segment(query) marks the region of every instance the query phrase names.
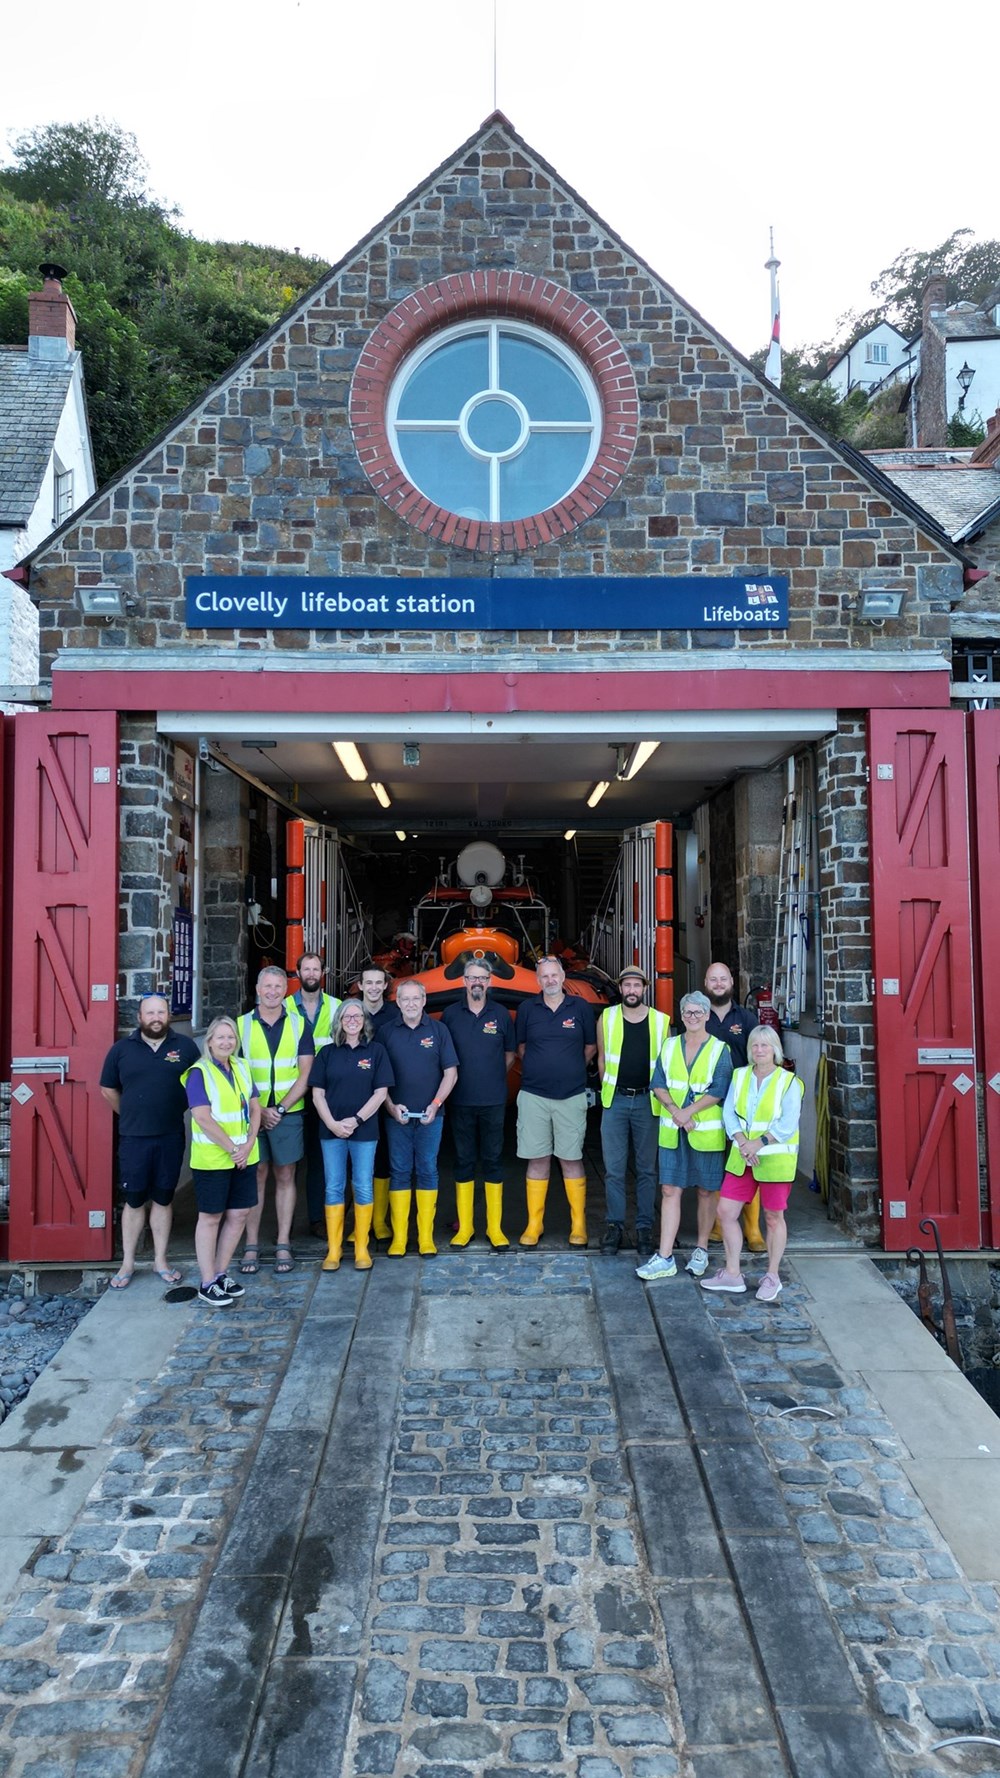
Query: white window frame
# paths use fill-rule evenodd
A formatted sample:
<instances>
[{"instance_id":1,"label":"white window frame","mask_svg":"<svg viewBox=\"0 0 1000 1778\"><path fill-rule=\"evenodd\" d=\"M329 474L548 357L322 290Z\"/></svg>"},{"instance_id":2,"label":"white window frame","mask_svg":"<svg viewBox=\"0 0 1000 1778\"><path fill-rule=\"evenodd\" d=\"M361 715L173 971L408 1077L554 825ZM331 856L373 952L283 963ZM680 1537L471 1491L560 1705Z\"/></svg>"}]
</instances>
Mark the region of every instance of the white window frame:
<instances>
[{"instance_id":1,"label":"white window frame","mask_svg":"<svg viewBox=\"0 0 1000 1778\"><path fill-rule=\"evenodd\" d=\"M386 434L394 457L408 480L412 480L397 443L400 435L438 431L458 434L469 454L489 463L489 522L503 522L500 517L500 465L518 455L534 434L590 433L590 445L582 468L574 483L548 504L552 506L567 498L586 476L599 453L603 430L603 413L597 387L583 360L553 334L517 320L484 317L446 327L432 334L405 359L393 381L385 408ZM432 354L455 339L486 334L488 343L488 387L472 396L455 419L399 420L398 410L411 376ZM499 386L500 334L519 336L559 357L574 374L587 402L590 417L584 421L533 421L522 402ZM468 422L478 404L502 394L522 420L519 437L509 449L491 454L479 448L468 434ZM442 504L435 496L421 489L427 498Z\"/></svg>"},{"instance_id":2,"label":"white window frame","mask_svg":"<svg viewBox=\"0 0 1000 1778\"><path fill-rule=\"evenodd\" d=\"M878 365L888 365L889 359L888 345L883 342L877 342L869 341L866 346L866 362Z\"/></svg>"},{"instance_id":3,"label":"white window frame","mask_svg":"<svg viewBox=\"0 0 1000 1778\"><path fill-rule=\"evenodd\" d=\"M53 523L57 526L63 523L71 516L74 509L74 473L72 468L64 468L58 457L53 457L54 476L53 489Z\"/></svg>"}]
</instances>

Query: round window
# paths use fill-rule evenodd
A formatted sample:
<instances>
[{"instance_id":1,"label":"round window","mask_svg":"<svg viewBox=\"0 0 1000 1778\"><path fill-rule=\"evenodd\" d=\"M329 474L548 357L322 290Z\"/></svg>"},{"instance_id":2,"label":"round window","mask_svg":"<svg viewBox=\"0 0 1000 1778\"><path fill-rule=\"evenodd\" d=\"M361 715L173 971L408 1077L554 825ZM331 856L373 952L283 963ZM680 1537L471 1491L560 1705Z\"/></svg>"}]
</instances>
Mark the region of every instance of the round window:
<instances>
[{"instance_id":1,"label":"round window","mask_svg":"<svg viewBox=\"0 0 1000 1778\"><path fill-rule=\"evenodd\" d=\"M495 523L522 519L556 505L581 482L594 460L601 431L601 409L596 387L582 362L562 342L523 323L492 320L460 324L433 336L404 362L391 388L386 414L388 439L398 463L412 484L439 507L466 518Z\"/></svg>"}]
</instances>

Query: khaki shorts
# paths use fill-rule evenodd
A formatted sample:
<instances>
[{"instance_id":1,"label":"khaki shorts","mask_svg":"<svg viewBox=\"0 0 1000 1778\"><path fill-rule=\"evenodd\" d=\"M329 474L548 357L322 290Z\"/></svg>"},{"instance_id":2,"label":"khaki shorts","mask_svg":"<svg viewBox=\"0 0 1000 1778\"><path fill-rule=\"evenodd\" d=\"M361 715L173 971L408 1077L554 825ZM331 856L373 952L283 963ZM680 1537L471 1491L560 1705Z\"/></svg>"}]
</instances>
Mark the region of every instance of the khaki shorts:
<instances>
[{"instance_id":1,"label":"khaki shorts","mask_svg":"<svg viewBox=\"0 0 1000 1778\"><path fill-rule=\"evenodd\" d=\"M524 1159L540 1159L547 1156L573 1161L582 1159L586 1127L587 1098L585 1091L566 1099L551 1099L532 1094L521 1089L517 1099L517 1155Z\"/></svg>"}]
</instances>

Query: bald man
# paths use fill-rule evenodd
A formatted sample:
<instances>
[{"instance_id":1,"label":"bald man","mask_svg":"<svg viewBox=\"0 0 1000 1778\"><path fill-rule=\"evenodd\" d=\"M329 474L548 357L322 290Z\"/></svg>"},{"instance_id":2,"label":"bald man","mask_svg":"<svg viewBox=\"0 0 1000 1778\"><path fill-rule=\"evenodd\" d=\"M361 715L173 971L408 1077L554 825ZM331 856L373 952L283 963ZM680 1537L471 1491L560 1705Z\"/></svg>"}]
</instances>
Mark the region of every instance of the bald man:
<instances>
[{"instance_id":1,"label":"bald man","mask_svg":"<svg viewBox=\"0 0 1000 1778\"><path fill-rule=\"evenodd\" d=\"M113 1045L105 1060L99 1082L102 1096L118 1118L119 1185L124 1201L121 1216L123 1263L110 1288L124 1291L133 1279L137 1247L148 1216L154 1247L154 1270L165 1284L178 1284L182 1275L170 1266L167 1249L172 1223L172 1204L185 1152L187 1098L181 1077L201 1056L192 1038L171 1031L169 1005L164 997L152 993L139 1002L137 1029Z\"/></svg>"}]
</instances>

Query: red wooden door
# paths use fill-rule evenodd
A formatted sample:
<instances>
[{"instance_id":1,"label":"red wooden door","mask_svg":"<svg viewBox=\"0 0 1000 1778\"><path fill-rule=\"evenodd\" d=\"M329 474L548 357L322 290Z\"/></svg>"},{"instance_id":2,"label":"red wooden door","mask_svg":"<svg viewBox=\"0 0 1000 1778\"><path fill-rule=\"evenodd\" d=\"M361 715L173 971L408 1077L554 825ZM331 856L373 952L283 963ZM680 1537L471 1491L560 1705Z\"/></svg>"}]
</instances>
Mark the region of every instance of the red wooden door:
<instances>
[{"instance_id":1,"label":"red wooden door","mask_svg":"<svg viewBox=\"0 0 1000 1778\"><path fill-rule=\"evenodd\" d=\"M49 713L15 718L14 826L15 866L11 888L12 948L10 1257L16 1261L108 1259L112 1252L112 1115L99 1094L98 1080L105 1053L115 1039L118 905L117 717L109 712L70 718Z\"/></svg>"},{"instance_id":2,"label":"red wooden door","mask_svg":"<svg viewBox=\"0 0 1000 1778\"><path fill-rule=\"evenodd\" d=\"M980 1244L978 1140L972 965L971 898L964 714L959 711L912 713L872 712L869 720L873 946L877 1097L884 1245L890 1251L931 1244L917 1226L923 1216L937 1219L944 1247L975 1250Z\"/></svg>"},{"instance_id":3,"label":"red wooden door","mask_svg":"<svg viewBox=\"0 0 1000 1778\"><path fill-rule=\"evenodd\" d=\"M978 994L979 1066L983 1081L985 1144L986 1195L982 1240L993 1248L1000 1242L1000 993L996 992L1000 976L1000 709L970 712L968 721L972 767L973 833L972 872L976 946L976 970Z\"/></svg>"}]
</instances>

